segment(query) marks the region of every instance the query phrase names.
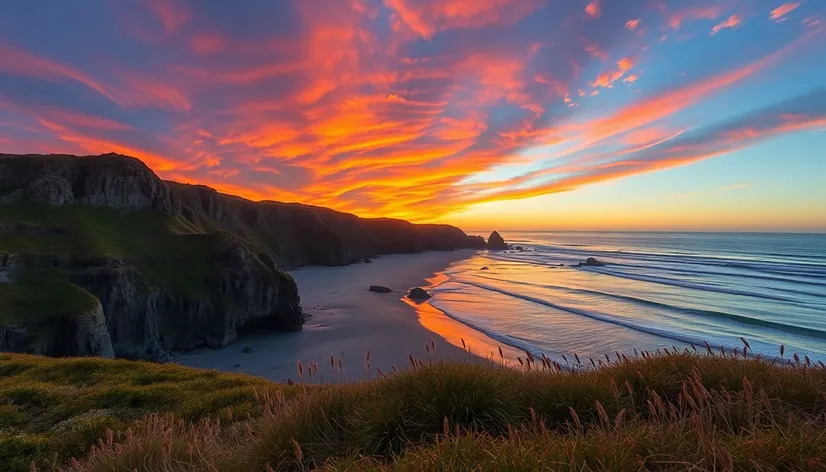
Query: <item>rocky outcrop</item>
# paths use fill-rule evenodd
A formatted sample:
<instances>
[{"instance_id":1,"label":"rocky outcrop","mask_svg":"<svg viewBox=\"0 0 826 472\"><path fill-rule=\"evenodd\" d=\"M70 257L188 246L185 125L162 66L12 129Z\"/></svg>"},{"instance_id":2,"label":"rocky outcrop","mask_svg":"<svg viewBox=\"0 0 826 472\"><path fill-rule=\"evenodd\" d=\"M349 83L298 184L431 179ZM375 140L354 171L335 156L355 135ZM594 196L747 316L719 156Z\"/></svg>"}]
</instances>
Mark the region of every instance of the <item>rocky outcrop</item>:
<instances>
[{"instance_id":1,"label":"rocky outcrop","mask_svg":"<svg viewBox=\"0 0 826 472\"><path fill-rule=\"evenodd\" d=\"M371 285L368 290L372 292L381 293L391 293L392 289L389 288L384 286L376 285Z\"/></svg>"},{"instance_id":2,"label":"rocky outcrop","mask_svg":"<svg viewBox=\"0 0 826 472\"><path fill-rule=\"evenodd\" d=\"M133 158L112 154L79 158L68 155L0 155L0 203L23 199L46 203L58 206L71 203L131 210L154 210L172 214L180 211L180 207L171 194L169 187L142 162Z\"/></svg>"},{"instance_id":3,"label":"rocky outcrop","mask_svg":"<svg viewBox=\"0 0 826 472\"><path fill-rule=\"evenodd\" d=\"M62 330L71 338L35 346L26 327L2 323L0 350L12 347L56 355L108 355L111 350L117 357L164 359L173 351L204 347L221 347L233 341L242 330L264 328L292 331L301 329L303 320L297 288L292 278L280 269L308 265L343 265L364 261L381 254L486 247L484 240L447 225L417 225L395 219L366 219L324 208L274 202L255 202L219 193L207 187L163 181L138 159L111 154L79 158L65 155L0 155L0 205L39 204L61 209L71 205L73 216L79 207L101 207L115 209L128 226L132 213L141 212L137 221L145 221L149 211L167 223L135 224L135 242L107 241L107 230L95 235L94 244L70 245L55 253L49 243L42 247L26 246L13 260L26 260L22 270L57 269L71 282L87 291L99 300L101 325L88 322ZM55 227L49 219L39 220L36 212L13 221L0 221L0 250L4 249L4 238L34 235L60 242L63 233L79 233L87 242L90 236L71 225L86 226L85 220L63 221ZM121 248L148 241L167 241L168 237L140 232L161 231L192 239L194 255L182 259L168 252L112 257L107 247ZM194 272L183 285L193 285L188 290L166 280L166 269L192 263ZM0 261L0 279L5 280L21 270L19 262ZM102 326L109 337L109 349L100 336L90 338L94 326ZM106 215L94 213L95 224L105 224Z\"/></svg>"},{"instance_id":4,"label":"rocky outcrop","mask_svg":"<svg viewBox=\"0 0 826 472\"><path fill-rule=\"evenodd\" d=\"M492 250L507 250L509 247L502 237L497 231L493 231L489 237L486 245L487 249Z\"/></svg>"},{"instance_id":5,"label":"rocky outcrop","mask_svg":"<svg viewBox=\"0 0 826 472\"><path fill-rule=\"evenodd\" d=\"M606 265L604 262L600 261L595 258L591 257L588 257L584 263L582 262L579 263L578 266L586 266L599 267L603 267Z\"/></svg>"},{"instance_id":6,"label":"rocky outcrop","mask_svg":"<svg viewBox=\"0 0 826 472\"><path fill-rule=\"evenodd\" d=\"M406 295L410 299L416 301L423 301L431 298L431 295L424 289L420 287L416 287L410 289Z\"/></svg>"},{"instance_id":7,"label":"rocky outcrop","mask_svg":"<svg viewBox=\"0 0 826 472\"><path fill-rule=\"evenodd\" d=\"M45 175L27 184L22 197L32 201L44 203L55 206L60 206L74 202L74 196L70 181L63 177L54 175Z\"/></svg>"},{"instance_id":8,"label":"rocky outcrop","mask_svg":"<svg viewBox=\"0 0 826 472\"><path fill-rule=\"evenodd\" d=\"M0 352L17 352L60 357L67 356L87 356L114 357L114 352L101 304L96 302L92 309L76 314L63 314L53 317L24 321L0 326Z\"/></svg>"},{"instance_id":9,"label":"rocky outcrop","mask_svg":"<svg viewBox=\"0 0 826 472\"><path fill-rule=\"evenodd\" d=\"M206 295L181 294L164 287L151 284L137 269L128 265L110 265L88 268L72 274L72 282L83 287L101 300L117 357L163 359L173 351L185 351L200 347L217 348L223 347L235 340L240 331L262 328L284 331L299 331L302 326L302 317L296 285L290 276L275 269L271 261L263 262L241 242L228 242L226 247L212 255L212 261L218 268L218 272L203 283L211 292Z\"/></svg>"},{"instance_id":10,"label":"rocky outcrop","mask_svg":"<svg viewBox=\"0 0 826 472\"><path fill-rule=\"evenodd\" d=\"M16 255L0 251L0 283L10 283L14 280L16 271L18 270L20 264Z\"/></svg>"}]
</instances>

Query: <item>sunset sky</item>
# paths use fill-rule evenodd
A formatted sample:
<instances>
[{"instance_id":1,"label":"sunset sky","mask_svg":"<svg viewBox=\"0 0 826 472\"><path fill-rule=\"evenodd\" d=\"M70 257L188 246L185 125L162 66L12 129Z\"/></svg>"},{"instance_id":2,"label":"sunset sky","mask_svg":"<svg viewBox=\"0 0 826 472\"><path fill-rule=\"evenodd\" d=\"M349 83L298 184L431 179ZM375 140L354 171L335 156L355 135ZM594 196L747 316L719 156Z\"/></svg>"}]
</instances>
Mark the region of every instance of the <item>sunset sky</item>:
<instances>
[{"instance_id":1,"label":"sunset sky","mask_svg":"<svg viewBox=\"0 0 826 472\"><path fill-rule=\"evenodd\" d=\"M4 0L0 16L0 152L95 154L114 152L140 157L165 179L204 184L255 200L271 199L321 205L366 216L386 216L452 223L467 229L646 229L826 231L826 0L694 0Z\"/></svg>"}]
</instances>

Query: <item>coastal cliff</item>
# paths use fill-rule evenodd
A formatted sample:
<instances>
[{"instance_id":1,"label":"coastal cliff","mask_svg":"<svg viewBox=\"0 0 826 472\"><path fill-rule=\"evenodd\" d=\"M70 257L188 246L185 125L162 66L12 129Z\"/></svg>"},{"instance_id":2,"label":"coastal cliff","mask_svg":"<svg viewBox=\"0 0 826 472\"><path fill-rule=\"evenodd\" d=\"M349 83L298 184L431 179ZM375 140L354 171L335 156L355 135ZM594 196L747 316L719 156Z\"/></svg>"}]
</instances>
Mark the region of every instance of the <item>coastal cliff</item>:
<instances>
[{"instance_id":1,"label":"coastal cliff","mask_svg":"<svg viewBox=\"0 0 826 472\"><path fill-rule=\"evenodd\" d=\"M483 237L469 236L459 229L448 225L414 224L401 220L386 218L363 218L325 208L300 204L273 202L253 202L239 197L222 194L209 187L168 182L172 194L180 208L180 215L198 227L218 227L255 241L275 258L282 267L291 268L306 265L340 266L362 261L366 258L395 253L416 253L428 250L450 250L466 248L484 249L486 245Z\"/></svg>"},{"instance_id":2,"label":"coastal cliff","mask_svg":"<svg viewBox=\"0 0 826 472\"><path fill-rule=\"evenodd\" d=\"M32 352L53 355L93 355L164 360L171 352L202 347L219 348L233 341L241 330L265 328L289 331L300 330L303 322L297 285L283 269L306 265L345 265L383 254L485 247L485 241L448 225L417 225L394 219L366 219L320 207L272 202L255 202L220 193L208 187L164 181L138 159L113 154L85 157L61 155L0 155L0 351Z\"/></svg>"}]
</instances>

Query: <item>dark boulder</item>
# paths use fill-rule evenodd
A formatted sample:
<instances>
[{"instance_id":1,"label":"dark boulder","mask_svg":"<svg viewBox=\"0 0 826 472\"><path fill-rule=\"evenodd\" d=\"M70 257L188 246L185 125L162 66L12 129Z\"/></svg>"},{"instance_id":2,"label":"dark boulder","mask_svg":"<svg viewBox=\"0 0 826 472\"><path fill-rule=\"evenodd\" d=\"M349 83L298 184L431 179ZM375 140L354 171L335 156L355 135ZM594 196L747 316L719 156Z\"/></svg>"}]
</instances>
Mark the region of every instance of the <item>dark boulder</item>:
<instances>
[{"instance_id":1,"label":"dark boulder","mask_svg":"<svg viewBox=\"0 0 826 472\"><path fill-rule=\"evenodd\" d=\"M372 260L368 257L366 258L365 258L363 262L368 264L372 263Z\"/></svg>"},{"instance_id":2,"label":"dark boulder","mask_svg":"<svg viewBox=\"0 0 826 472\"><path fill-rule=\"evenodd\" d=\"M606 264L603 262L596 259L592 257L588 257L584 263L581 263L578 265L583 266L604 267Z\"/></svg>"},{"instance_id":3,"label":"dark boulder","mask_svg":"<svg viewBox=\"0 0 826 472\"><path fill-rule=\"evenodd\" d=\"M369 291L379 293L390 293L393 291L389 288L384 286L375 285L373 285L369 287Z\"/></svg>"},{"instance_id":4,"label":"dark boulder","mask_svg":"<svg viewBox=\"0 0 826 472\"><path fill-rule=\"evenodd\" d=\"M480 270L485 271L490 269L486 266L483 266Z\"/></svg>"},{"instance_id":5,"label":"dark boulder","mask_svg":"<svg viewBox=\"0 0 826 472\"><path fill-rule=\"evenodd\" d=\"M419 287L415 287L410 289L407 294L407 298L418 301L423 301L431 298L431 295L425 290Z\"/></svg>"},{"instance_id":6,"label":"dark boulder","mask_svg":"<svg viewBox=\"0 0 826 472\"><path fill-rule=\"evenodd\" d=\"M509 248L507 244L501 236L497 231L493 231L489 237L487 243L487 249L492 250L506 250Z\"/></svg>"}]
</instances>

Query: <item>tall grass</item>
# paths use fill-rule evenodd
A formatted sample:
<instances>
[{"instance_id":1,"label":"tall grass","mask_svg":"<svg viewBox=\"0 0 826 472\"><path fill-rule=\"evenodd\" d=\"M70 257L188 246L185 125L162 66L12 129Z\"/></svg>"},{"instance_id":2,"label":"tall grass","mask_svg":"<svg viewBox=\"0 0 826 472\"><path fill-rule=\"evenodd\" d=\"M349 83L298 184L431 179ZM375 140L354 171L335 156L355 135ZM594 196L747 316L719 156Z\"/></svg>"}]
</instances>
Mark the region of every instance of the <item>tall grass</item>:
<instances>
[{"instance_id":1,"label":"tall grass","mask_svg":"<svg viewBox=\"0 0 826 472\"><path fill-rule=\"evenodd\" d=\"M269 389L256 395L254 404L242 416L224 412L222 416L187 422L172 414L152 414L121 430L106 432L87 455L73 460L58 458L63 470L78 472L122 470L154 471L379 470L444 471L491 470L826 470L826 369L816 364L767 362L753 357L673 351L658 354L606 359L600 368L566 370L543 357L525 356L519 369L480 364L422 362L412 358L410 368L366 382L294 386L289 390Z\"/></svg>"}]
</instances>

